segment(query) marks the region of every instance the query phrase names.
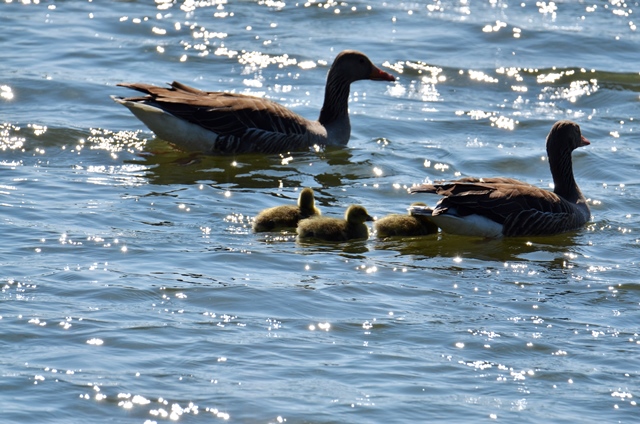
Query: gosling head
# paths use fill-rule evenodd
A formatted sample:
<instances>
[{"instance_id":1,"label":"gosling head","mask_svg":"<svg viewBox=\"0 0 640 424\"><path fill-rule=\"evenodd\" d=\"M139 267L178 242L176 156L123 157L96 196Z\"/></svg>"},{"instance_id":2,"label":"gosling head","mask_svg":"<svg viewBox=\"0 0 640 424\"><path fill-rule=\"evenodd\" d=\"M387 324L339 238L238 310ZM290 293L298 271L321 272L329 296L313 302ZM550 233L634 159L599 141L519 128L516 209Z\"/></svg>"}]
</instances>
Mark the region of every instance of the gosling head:
<instances>
[{"instance_id":1,"label":"gosling head","mask_svg":"<svg viewBox=\"0 0 640 424\"><path fill-rule=\"evenodd\" d=\"M345 213L345 219L350 223L357 224L361 224L367 221L374 221L374 218L369 215L367 211L363 206L359 205L352 205L348 207Z\"/></svg>"},{"instance_id":2,"label":"gosling head","mask_svg":"<svg viewBox=\"0 0 640 424\"><path fill-rule=\"evenodd\" d=\"M303 213L303 214L311 216L312 215L320 215L321 213L319 209L315 207L314 193L312 189L307 187L303 189L300 193L298 201L298 206Z\"/></svg>"}]
</instances>

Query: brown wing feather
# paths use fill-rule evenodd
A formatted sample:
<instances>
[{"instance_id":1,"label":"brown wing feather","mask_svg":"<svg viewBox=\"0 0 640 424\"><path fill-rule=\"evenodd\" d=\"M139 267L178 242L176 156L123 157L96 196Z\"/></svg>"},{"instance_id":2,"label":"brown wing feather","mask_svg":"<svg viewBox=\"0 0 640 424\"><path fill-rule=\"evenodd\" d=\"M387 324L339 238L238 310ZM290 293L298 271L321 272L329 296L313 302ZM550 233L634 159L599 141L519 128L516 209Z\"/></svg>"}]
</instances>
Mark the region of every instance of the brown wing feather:
<instances>
[{"instance_id":1,"label":"brown wing feather","mask_svg":"<svg viewBox=\"0 0 640 424\"><path fill-rule=\"evenodd\" d=\"M575 205L561 198L554 193L517 180L506 178L491 178L486 179L466 178L460 180L438 184L426 184L411 188L411 192L435 193L444 196L435 207L433 214L439 215L453 208L459 216L474 214L482 215L504 226L503 234L507 236L538 235L551 234L572 228L577 228L584 224L584 220Z\"/></svg>"},{"instance_id":2,"label":"brown wing feather","mask_svg":"<svg viewBox=\"0 0 640 424\"><path fill-rule=\"evenodd\" d=\"M243 137L248 131L257 130L292 135L301 135L306 133L308 120L280 105L267 99L239 94L216 92L205 92L174 81L168 88L139 83L123 83L118 85L136 90L148 95L144 97L128 98L124 100L144 101L178 117L203 127L223 136Z\"/></svg>"}]
</instances>

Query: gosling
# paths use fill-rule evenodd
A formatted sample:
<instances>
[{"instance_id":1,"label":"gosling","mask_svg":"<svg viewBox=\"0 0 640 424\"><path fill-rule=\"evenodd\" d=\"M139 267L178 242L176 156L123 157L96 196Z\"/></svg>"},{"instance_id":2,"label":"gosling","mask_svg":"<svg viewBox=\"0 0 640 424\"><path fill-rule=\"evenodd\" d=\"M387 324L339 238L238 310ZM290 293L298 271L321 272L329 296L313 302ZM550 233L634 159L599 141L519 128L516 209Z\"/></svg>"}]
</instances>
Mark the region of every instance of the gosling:
<instances>
[{"instance_id":1,"label":"gosling","mask_svg":"<svg viewBox=\"0 0 640 424\"><path fill-rule=\"evenodd\" d=\"M297 206L291 205L285 205L269 208L262 211L254 218L253 227L254 232L265 232L283 228L295 228L300 220L311 217L321 215L321 211L315 207L314 193L311 188L304 188L300 193Z\"/></svg>"},{"instance_id":2,"label":"gosling","mask_svg":"<svg viewBox=\"0 0 640 424\"><path fill-rule=\"evenodd\" d=\"M299 239L312 238L327 241L333 241L337 242L358 239L365 239L369 237L369 230L365 222L374 220L363 206L357 205L352 205L347 208L344 219L325 217L313 217L301 220L298 225L297 232Z\"/></svg>"},{"instance_id":3,"label":"gosling","mask_svg":"<svg viewBox=\"0 0 640 424\"><path fill-rule=\"evenodd\" d=\"M437 225L430 221L428 217L423 215L413 215L410 210L408 215L396 214L392 214L375 221L374 227L379 238L383 238L395 236L403 236L405 237L426 235L438 233L438 229ZM410 206L418 206L427 207L425 203L417 202Z\"/></svg>"}]
</instances>

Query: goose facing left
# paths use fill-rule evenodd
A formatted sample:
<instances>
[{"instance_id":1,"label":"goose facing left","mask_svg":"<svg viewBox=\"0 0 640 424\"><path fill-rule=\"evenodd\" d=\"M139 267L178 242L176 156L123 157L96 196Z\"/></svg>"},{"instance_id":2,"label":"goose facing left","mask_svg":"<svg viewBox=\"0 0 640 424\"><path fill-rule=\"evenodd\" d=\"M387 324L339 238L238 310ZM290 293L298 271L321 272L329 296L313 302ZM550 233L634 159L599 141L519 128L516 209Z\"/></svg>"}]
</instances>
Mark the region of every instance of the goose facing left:
<instances>
[{"instance_id":1,"label":"goose facing left","mask_svg":"<svg viewBox=\"0 0 640 424\"><path fill-rule=\"evenodd\" d=\"M125 106L157 136L183 150L196 151L217 155L244 153L278 153L305 150L315 145L323 146L332 145L342 146L348 143L351 129L348 111L348 100L351 83L361 80L395 81L395 77L375 66L367 56L358 51L348 50L338 54L328 72L323 105L318 120L314 121L305 118L277 103L264 98L232 93L203 91L175 81L166 88L142 83L121 83L117 85L143 92L144 96L122 98L112 95L113 100Z\"/></svg>"}]
</instances>

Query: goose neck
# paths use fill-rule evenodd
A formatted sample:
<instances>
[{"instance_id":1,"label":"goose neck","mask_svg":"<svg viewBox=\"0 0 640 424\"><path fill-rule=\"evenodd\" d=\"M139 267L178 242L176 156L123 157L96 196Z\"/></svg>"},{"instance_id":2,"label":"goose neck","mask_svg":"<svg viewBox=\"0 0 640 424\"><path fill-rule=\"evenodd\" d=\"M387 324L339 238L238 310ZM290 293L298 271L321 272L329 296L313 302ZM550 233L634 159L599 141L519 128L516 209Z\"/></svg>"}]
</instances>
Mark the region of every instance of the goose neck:
<instances>
[{"instance_id":1,"label":"goose neck","mask_svg":"<svg viewBox=\"0 0 640 424\"><path fill-rule=\"evenodd\" d=\"M350 81L332 68L328 74L325 90L324 102L320 114L319 121L324 127L336 121L348 120L348 100L350 89Z\"/></svg>"},{"instance_id":2,"label":"goose neck","mask_svg":"<svg viewBox=\"0 0 640 424\"><path fill-rule=\"evenodd\" d=\"M549 152L549 158L550 168L554 184L554 193L563 198L573 203L575 203L583 197L574 177L572 162L571 151L563 151L556 154Z\"/></svg>"}]
</instances>

